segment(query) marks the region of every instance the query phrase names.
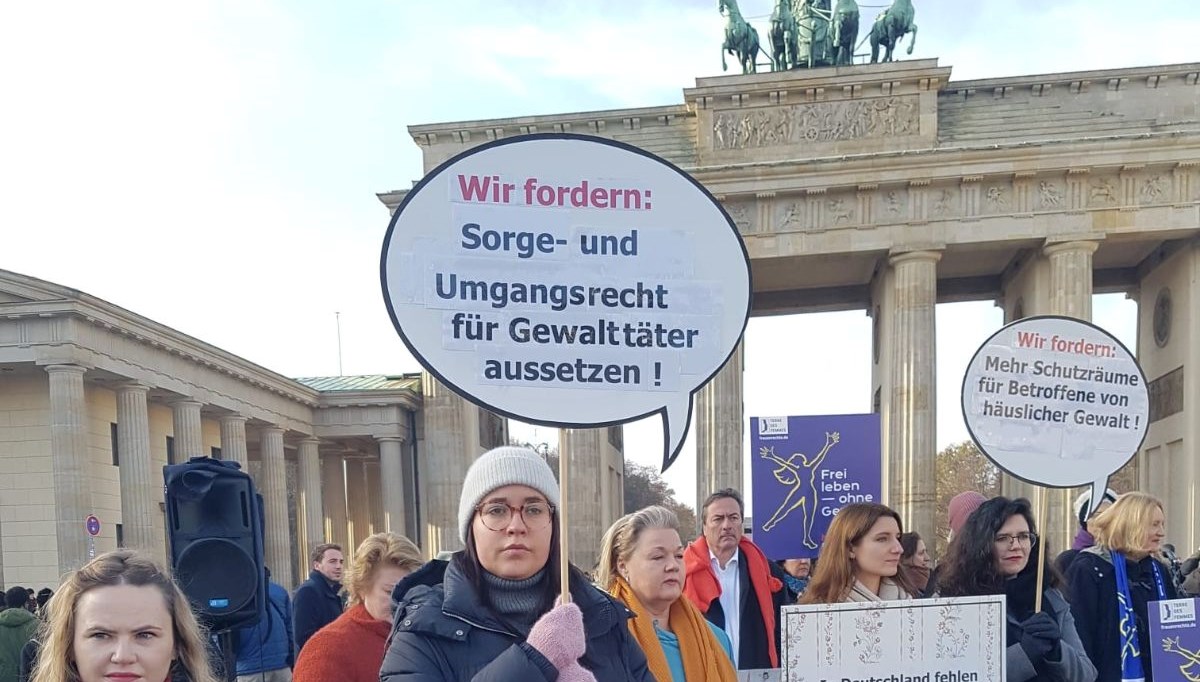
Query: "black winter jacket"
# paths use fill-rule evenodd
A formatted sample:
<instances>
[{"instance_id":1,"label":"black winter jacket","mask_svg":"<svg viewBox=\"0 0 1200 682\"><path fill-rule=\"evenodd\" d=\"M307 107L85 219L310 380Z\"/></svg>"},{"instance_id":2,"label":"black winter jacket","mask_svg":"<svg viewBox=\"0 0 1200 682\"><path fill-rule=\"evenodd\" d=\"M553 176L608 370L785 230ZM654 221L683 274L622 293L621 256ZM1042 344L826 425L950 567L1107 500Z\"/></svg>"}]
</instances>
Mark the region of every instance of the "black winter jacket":
<instances>
[{"instance_id":1,"label":"black winter jacket","mask_svg":"<svg viewBox=\"0 0 1200 682\"><path fill-rule=\"evenodd\" d=\"M394 624L380 673L381 682L555 682L558 673L551 663L482 603L478 593L454 562L432 561L400 582L392 593L395 610ZM633 613L614 599L589 584L572 582L572 599L582 611L587 639L586 652L579 662L596 676L597 682L655 682L647 666L645 656L626 625Z\"/></svg>"},{"instance_id":2,"label":"black winter jacket","mask_svg":"<svg viewBox=\"0 0 1200 682\"><path fill-rule=\"evenodd\" d=\"M308 579L298 587L292 601L293 637L296 659L304 645L318 630L335 620L342 614L344 605L339 594L339 588L331 585L325 577L314 569Z\"/></svg>"},{"instance_id":3,"label":"black winter jacket","mask_svg":"<svg viewBox=\"0 0 1200 682\"><path fill-rule=\"evenodd\" d=\"M1118 632L1118 617L1115 574L1110 553L1104 549L1093 547L1079 552L1068 568L1067 578L1070 604L1077 631L1084 648L1097 670L1096 682L1121 682L1120 638ZM1151 643L1147 618L1147 602L1159 599L1151 567L1154 558L1147 557L1137 562L1126 559L1127 576L1137 622L1141 658L1146 682L1152 682ZM1167 599L1175 599L1177 595L1167 567L1160 564Z\"/></svg>"}]
</instances>

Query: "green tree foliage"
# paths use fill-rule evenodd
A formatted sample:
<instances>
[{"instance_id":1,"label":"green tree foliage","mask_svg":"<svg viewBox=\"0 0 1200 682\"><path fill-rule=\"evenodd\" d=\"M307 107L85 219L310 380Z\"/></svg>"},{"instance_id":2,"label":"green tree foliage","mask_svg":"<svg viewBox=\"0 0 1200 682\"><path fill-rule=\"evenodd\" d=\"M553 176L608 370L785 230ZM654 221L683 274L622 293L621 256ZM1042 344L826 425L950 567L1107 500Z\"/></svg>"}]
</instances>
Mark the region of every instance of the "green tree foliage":
<instances>
[{"instance_id":1,"label":"green tree foliage","mask_svg":"<svg viewBox=\"0 0 1200 682\"><path fill-rule=\"evenodd\" d=\"M926 543L938 558L944 556L949 532L947 506L953 497L963 491L975 490L989 498L1000 494L1000 472L972 441L965 441L948 446L936 455L935 478L937 535L935 539L925 538Z\"/></svg>"},{"instance_id":2,"label":"green tree foliage","mask_svg":"<svg viewBox=\"0 0 1200 682\"><path fill-rule=\"evenodd\" d=\"M698 534L699 528L693 508L678 501L672 488L670 488L654 468L634 463L626 460L624 471L624 508L627 513L639 510L647 506L658 505L673 510L679 518L681 538L685 544Z\"/></svg>"},{"instance_id":3,"label":"green tree foliage","mask_svg":"<svg viewBox=\"0 0 1200 682\"><path fill-rule=\"evenodd\" d=\"M624 487L623 504L626 513L638 510L650 505L659 505L675 511L679 519L681 540L686 544L699 533L698 521L692 508L678 501L672 488L670 488L655 469L626 460L624 466ZM534 443L513 441L512 445L528 448L542 454L558 479L558 466L559 454L558 447L545 443Z\"/></svg>"}]
</instances>

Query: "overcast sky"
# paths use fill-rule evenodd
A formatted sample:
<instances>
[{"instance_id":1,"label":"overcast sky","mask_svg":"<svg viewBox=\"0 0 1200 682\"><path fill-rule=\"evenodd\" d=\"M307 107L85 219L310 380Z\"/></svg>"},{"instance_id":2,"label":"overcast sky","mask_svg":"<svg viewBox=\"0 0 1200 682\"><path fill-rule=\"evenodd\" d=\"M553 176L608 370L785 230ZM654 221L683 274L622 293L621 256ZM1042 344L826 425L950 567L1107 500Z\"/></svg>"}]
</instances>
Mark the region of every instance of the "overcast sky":
<instances>
[{"instance_id":1,"label":"overcast sky","mask_svg":"<svg viewBox=\"0 0 1200 682\"><path fill-rule=\"evenodd\" d=\"M0 10L0 86L0 267L80 289L290 376L336 375L339 364L334 312L341 312L342 362L345 374L394 373L418 369L393 330L382 303L377 264L388 215L374 193L409 186L421 175L420 153L405 128L422 123L678 103L696 77L719 74L722 25L715 0L642 0L626 3L555 0L422 2L415 0L326 2L237 0L228 2L6 3ZM912 58L939 58L958 79L1195 61L1200 12L1194 0L1152 2L1011 0L915 1L919 34ZM869 410L869 321L862 312L753 320L747 334L746 415L862 412ZM971 353L1001 321L999 310L985 302L938 307L939 445L966 438L956 404L959 380ZM1134 307L1116 296L1097 301L1096 321L1132 344ZM627 429L628 452L637 461L657 462L661 448L660 425L643 423ZM694 462L689 449L667 476L685 501L694 497ZM765 31L770 0L743 0L742 11ZM863 5L864 25L880 10Z\"/></svg>"}]
</instances>

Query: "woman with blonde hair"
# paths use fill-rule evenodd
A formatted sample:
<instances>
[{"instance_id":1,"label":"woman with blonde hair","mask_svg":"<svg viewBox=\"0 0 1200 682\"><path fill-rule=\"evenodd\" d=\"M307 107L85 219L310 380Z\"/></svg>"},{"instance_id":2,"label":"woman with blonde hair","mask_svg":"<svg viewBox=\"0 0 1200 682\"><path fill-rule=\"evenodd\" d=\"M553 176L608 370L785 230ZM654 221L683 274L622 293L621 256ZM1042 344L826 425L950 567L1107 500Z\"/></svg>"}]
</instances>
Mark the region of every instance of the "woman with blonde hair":
<instances>
[{"instance_id":1,"label":"woman with blonde hair","mask_svg":"<svg viewBox=\"0 0 1200 682\"><path fill-rule=\"evenodd\" d=\"M1071 609L1082 645L1097 669L1096 682L1119 682L1124 679L1144 678L1146 682L1152 682L1151 647L1147 617L1147 604L1151 601L1177 598L1176 590L1167 568L1157 558L1165 533L1165 516L1161 500L1143 493L1131 492L1120 496L1112 506L1086 522L1097 544L1080 551L1068 567L1067 580Z\"/></svg>"},{"instance_id":2,"label":"woman with blonde hair","mask_svg":"<svg viewBox=\"0 0 1200 682\"><path fill-rule=\"evenodd\" d=\"M872 602L912 598L912 591L898 572L903 549L901 544L902 524L898 513L884 505L860 503L846 506L839 511L830 525L820 551L816 572L798 603L811 604L854 602Z\"/></svg>"},{"instance_id":3,"label":"woman with blonde hair","mask_svg":"<svg viewBox=\"0 0 1200 682\"><path fill-rule=\"evenodd\" d=\"M167 680L198 682L217 682L210 668L205 636L184 595L163 568L148 556L128 549L103 554L68 575L49 605L49 616L38 639L41 645L31 682L163 682Z\"/></svg>"},{"instance_id":4,"label":"woman with blonde hair","mask_svg":"<svg viewBox=\"0 0 1200 682\"><path fill-rule=\"evenodd\" d=\"M393 533L377 533L366 538L354 553L344 582L349 596L349 608L335 620L315 633L301 650L293 675L294 682L321 682L334 679L349 682L377 682L393 620L391 593L396 584L406 576L420 568L423 563L419 548L407 538Z\"/></svg>"},{"instance_id":5,"label":"woman with blonde hair","mask_svg":"<svg viewBox=\"0 0 1200 682\"><path fill-rule=\"evenodd\" d=\"M674 512L660 506L650 506L621 518L608 529L603 537L597 582L636 614L628 623L629 629L646 655L650 671L658 682L735 681L736 677L732 662L731 644L726 634L708 621L688 599L682 598L684 577L684 547L678 532L678 519Z\"/></svg>"}]
</instances>

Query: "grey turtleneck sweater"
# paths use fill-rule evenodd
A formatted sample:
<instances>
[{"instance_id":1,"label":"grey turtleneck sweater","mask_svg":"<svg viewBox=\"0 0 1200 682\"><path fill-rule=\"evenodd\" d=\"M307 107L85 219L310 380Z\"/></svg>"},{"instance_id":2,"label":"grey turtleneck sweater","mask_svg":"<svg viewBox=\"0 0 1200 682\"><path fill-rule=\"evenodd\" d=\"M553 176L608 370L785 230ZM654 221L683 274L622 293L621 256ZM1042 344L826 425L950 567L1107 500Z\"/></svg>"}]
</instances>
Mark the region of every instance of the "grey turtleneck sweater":
<instances>
[{"instance_id":1,"label":"grey turtleneck sweater","mask_svg":"<svg viewBox=\"0 0 1200 682\"><path fill-rule=\"evenodd\" d=\"M532 626L542 614L537 612L544 595L546 573L544 569L529 578L522 580L512 580L501 578L484 571L483 579L487 587L488 598L497 614L510 623L523 635L528 635Z\"/></svg>"}]
</instances>

